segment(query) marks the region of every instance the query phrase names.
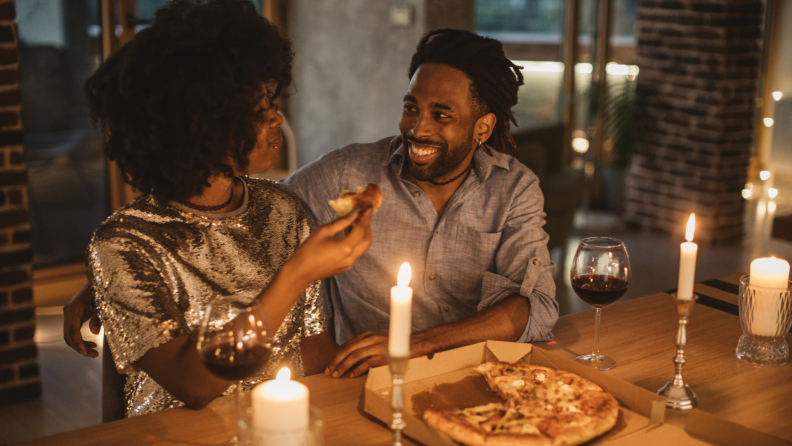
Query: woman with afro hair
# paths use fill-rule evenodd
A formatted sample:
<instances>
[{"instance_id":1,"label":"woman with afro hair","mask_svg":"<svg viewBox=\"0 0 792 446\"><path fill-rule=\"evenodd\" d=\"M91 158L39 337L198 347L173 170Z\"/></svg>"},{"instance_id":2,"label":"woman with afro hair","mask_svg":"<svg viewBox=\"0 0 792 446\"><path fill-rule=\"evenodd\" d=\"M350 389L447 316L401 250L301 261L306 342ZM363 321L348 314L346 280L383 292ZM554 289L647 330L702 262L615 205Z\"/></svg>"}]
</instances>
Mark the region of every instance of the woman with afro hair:
<instances>
[{"instance_id":1,"label":"woman with afro hair","mask_svg":"<svg viewBox=\"0 0 792 446\"><path fill-rule=\"evenodd\" d=\"M370 211L337 220L311 232L308 215L298 198L276 183L245 176L268 169L277 159L283 141L279 129L284 120L273 103L291 83L292 53L289 42L245 0L176 0L158 11L153 24L107 59L87 82L85 87L94 120L101 124L107 158L116 162L127 182L144 194L117 211L98 227L88 248L88 271L97 307L117 370L126 374L126 417L184 404L198 409L232 388L233 382L214 377L203 365L195 348L195 335L209 300L216 296L231 295L260 304L274 334L272 356L262 372L247 379L242 387L249 388L272 375L283 362L289 363L295 376L321 371L337 349L327 330L328 320L318 280L346 271L371 244ZM344 239L334 236L346 230Z\"/></svg>"}]
</instances>

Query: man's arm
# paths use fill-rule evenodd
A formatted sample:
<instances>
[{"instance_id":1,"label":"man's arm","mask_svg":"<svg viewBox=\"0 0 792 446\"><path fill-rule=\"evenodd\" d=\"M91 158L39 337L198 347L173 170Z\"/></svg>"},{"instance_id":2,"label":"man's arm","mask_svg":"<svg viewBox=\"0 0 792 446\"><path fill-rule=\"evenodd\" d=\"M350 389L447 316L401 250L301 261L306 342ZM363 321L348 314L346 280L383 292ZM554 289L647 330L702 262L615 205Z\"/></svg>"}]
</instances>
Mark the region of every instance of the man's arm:
<instances>
[{"instance_id":1,"label":"man's arm","mask_svg":"<svg viewBox=\"0 0 792 446\"><path fill-rule=\"evenodd\" d=\"M522 335L530 316L530 301L521 295L512 295L483 310L470 318L460 321L431 328L415 334L411 336L412 357L418 357L486 340L515 341ZM349 371L349 377L360 376L370 368L387 364L385 353L388 345L388 335L369 332L365 332L344 344L325 370L325 374L338 378Z\"/></svg>"},{"instance_id":2,"label":"man's arm","mask_svg":"<svg viewBox=\"0 0 792 446\"><path fill-rule=\"evenodd\" d=\"M73 349L84 356L94 358L98 357L97 345L93 342L83 340L81 329L84 322L89 321L89 327L92 333L98 335L102 325L95 303L95 298L93 290L89 282L86 282L81 288L63 308L64 316L63 334L66 344Z\"/></svg>"},{"instance_id":3,"label":"man's arm","mask_svg":"<svg viewBox=\"0 0 792 446\"><path fill-rule=\"evenodd\" d=\"M305 375L309 376L322 373L335 355L339 348L335 341L331 331L326 331L319 334L303 338L301 342L301 351Z\"/></svg>"}]
</instances>

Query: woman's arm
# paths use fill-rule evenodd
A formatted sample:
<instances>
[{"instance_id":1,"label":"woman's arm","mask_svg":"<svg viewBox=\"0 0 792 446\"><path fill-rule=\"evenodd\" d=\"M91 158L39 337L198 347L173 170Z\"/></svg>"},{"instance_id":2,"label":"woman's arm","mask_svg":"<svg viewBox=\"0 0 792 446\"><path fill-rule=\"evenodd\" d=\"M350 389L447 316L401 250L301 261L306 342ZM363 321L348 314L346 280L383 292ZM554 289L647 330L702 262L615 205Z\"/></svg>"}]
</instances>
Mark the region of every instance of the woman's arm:
<instances>
[{"instance_id":1,"label":"woman's arm","mask_svg":"<svg viewBox=\"0 0 792 446\"><path fill-rule=\"evenodd\" d=\"M347 217L319 227L295 252L258 297L270 325L274 329L279 327L305 289L315 281L349 270L357 258L371 246L371 232L369 224L372 213L369 209L355 222L356 216ZM184 334L148 351L134 364L144 371L166 390L191 408L200 409L222 394L234 382L220 379L211 374L201 361L193 339ZM311 356L306 365L306 373L314 374L327 363L337 347L330 336L317 335L307 339L305 356ZM355 223L355 227L342 239L334 235Z\"/></svg>"}]
</instances>

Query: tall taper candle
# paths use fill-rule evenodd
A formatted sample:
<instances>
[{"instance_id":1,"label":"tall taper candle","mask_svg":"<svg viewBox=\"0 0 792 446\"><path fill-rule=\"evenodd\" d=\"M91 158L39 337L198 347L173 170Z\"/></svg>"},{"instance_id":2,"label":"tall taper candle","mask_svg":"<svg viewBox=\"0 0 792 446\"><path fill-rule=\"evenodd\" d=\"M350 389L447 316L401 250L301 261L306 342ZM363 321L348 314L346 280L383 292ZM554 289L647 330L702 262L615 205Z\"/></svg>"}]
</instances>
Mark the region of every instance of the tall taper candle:
<instances>
[{"instance_id":1,"label":"tall taper candle","mask_svg":"<svg viewBox=\"0 0 792 446\"><path fill-rule=\"evenodd\" d=\"M410 348L411 322L411 317L412 289L408 286L411 278L411 270L408 262L404 262L401 267L398 274L397 285L391 289L390 323L389 328L389 354L392 356L408 356Z\"/></svg>"},{"instance_id":2,"label":"tall taper candle","mask_svg":"<svg viewBox=\"0 0 792 446\"><path fill-rule=\"evenodd\" d=\"M693 296L693 288L695 280L695 273L697 250L697 244L692 242L695 225L695 215L691 213L686 230L686 242L682 243L680 249L680 263L678 281L677 297L680 299L691 299Z\"/></svg>"}]
</instances>

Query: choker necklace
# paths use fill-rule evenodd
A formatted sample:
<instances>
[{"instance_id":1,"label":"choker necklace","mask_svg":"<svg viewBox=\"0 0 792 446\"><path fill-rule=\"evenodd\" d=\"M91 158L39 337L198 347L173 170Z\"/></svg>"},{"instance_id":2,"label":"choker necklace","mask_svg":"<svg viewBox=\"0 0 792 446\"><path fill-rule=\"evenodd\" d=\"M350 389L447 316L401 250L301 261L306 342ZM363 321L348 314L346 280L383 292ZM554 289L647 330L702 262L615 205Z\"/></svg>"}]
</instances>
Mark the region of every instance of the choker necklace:
<instances>
[{"instance_id":1,"label":"choker necklace","mask_svg":"<svg viewBox=\"0 0 792 446\"><path fill-rule=\"evenodd\" d=\"M234 196L233 189L232 187L231 193L227 201L221 204L212 206L206 206L195 204L189 201L188 200L181 203L191 208L199 211L208 212L212 212L220 210L226 207L231 203Z\"/></svg>"},{"instance_id":2,"label":"choker necklace","mask_svg":"<svg viewBox=\"0 0 792 446\"><path fill-rule=\"evenodd\" d=\"M438 186L443 186L451 183L455 181L461 177L469 171L471 167L472 163L465 170L458 175L447 181L443 182L436 182L431 180L427 180L432 184Z\"/></svg>"}]
</instances>

